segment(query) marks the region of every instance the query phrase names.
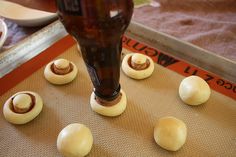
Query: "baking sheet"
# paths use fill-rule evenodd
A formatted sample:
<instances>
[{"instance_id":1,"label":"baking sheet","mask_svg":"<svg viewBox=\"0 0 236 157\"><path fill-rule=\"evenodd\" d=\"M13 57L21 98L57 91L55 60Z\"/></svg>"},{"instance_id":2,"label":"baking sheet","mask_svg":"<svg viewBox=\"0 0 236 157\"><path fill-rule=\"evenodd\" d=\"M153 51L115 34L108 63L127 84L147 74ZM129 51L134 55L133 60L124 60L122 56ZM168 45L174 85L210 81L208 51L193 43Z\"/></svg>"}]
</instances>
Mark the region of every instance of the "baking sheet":
<instances>
[{"instance_id":1,"label":"baking sheet","mask_svg":"<svg viewBox=\"0 0 236 157\"><path fill-rule=\"evenodd\" d=\"M214 54L219 55L233 61L236 61L236 52L235 54L236 46L235 48L236 42L235 38L236 32L236 0L181 0L181 2L178 0L154 0L154 2L159 2L159 7L146 6L136 9L135 8L133 20L139 23L154 29L157 31L165 33L176 37L181 40L189 42L202 48L210 51Z\"/></svg>"},{"instance_id":2,"label":"baking sheet","mask_svg":"<svg viewBox=\"0 0 236 157\"><path fill-rule=\"evenodd\" d=\"M72 83L62 86L56 86L52 85L45 80L43 76L44 66L30 76L1 96L0 102L1 106L0 123L0 156L12 156L16 157L37 156L60 156L56 148L56 138L60 131L67 125L71 123L82 123L88 126L91 130L93 134L94 140L93 148L88 156L133 156L137 157L150 156L215 156L235 156L236 152L236 103L233 99L212 90L211 96L208 102L198 107L193 107L185 105L178 96L178 88L180 81L185 77L157 64L156 63L154 73L150 78L138 81L128 78L121 70L121 86L127 95L128 101L128 105L126 110L121 116L114 118L103 117L93 112L89 105L89 100L92 90L92 86L87 72L85 66L74 45L57 58L65 58L72 61L78 66L79 70L78 76ZM25 125L12 125L5 120L2 114L2 105L12 94L25 90L35 91L41 95L44 101L44 107L42 113L33 121ZM153 130L155 122L162 116L174 116L182 120L186 123L188 130L187 140L183 148L176 152L169 152L159 147L155 142L153 138Z\"/></svg>"}]
</instances>

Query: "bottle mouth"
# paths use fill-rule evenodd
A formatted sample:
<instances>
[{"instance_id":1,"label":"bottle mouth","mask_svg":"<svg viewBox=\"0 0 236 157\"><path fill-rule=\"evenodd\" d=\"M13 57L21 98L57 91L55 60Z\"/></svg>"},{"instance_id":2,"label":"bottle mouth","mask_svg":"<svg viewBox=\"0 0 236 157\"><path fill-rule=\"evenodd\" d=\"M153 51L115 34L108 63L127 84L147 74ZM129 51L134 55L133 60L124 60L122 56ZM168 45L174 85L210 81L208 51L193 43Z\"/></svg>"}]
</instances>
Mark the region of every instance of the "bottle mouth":
<instances>
[{"instance_id":1,"label":"bottle mouth","mask_svg":"<svg viewBox=\"0 0 236 157\"><path fill-rule=\"evenodd\" d=\"M115 100L119 95L121 87L119 83L119 85L117 89L116 89L112 95L109 96L105 95L107 96L100 94L102 93L97 92L95 88L94 91L94 92L96 96L102 99L109 101Z\"/></svg>"}]
</instances>

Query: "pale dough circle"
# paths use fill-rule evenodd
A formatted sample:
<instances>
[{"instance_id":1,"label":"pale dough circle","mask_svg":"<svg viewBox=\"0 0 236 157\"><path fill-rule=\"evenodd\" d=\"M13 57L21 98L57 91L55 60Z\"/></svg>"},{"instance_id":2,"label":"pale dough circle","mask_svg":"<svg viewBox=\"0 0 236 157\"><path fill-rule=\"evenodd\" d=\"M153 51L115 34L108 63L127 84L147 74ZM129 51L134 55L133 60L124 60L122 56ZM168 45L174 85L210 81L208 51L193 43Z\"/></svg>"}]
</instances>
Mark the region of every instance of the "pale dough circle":
<instances>
[{"instance_id":1,"label":"pale dough circle","mask_svg":"<svg viewBox=\"0 0 236 157\"><path fill-rule=\"evenodd\" d=\"M44 75L46 79L47 80L51 83L53 84L60 85L66 84L74 80L77 74L78 70L76 66L73 62L69 62L72 64L73 68L73 69L70 73L63 75L59 75L54 73L51 69L52 64L55 62L57 63L57 59L56 61L53 61L47 64L44 71ZM67 63L62 63L65 64Z\"/></svg>"},{"instance_id":2,"label":"pale dough circle","mask_svg":"<svg viewBox=\"0 0 236 157\"><path fill-rule=\"evenodd\" d=\"M11 123L16 124L24 124L31 121L32 120L36 117L38 116L41 111L43 107L43 103L42 99L37 93L29 91L21 91L23 92L19 92L10 97L5 103L3 107L3 113L6 120ZM35 98L35 103L32 109L29 111L25 113L15 113L12 109L12 99L17 95L22 94L28 93L34 96Z\"/></svg>"},{"instance_id":3,"label":"pale dough circle","mask_svg":"<svg viewBox=\"0 0 236 157\"><path fill-rule=\"evenodd\" d=\"M154 69L154 63L152 59L148 56L145 55L145 57L149 60L150 64L148 68L146 69L140 70L136 70L131 67L130 66L128 63L129 58L133 56L136 53L129 53L131 54L127 54L124 58L122 62L122 69L125 74L130 77L134 79L144 79L148 77L153 73Z\"/></svg>"},{"instance_id":4,"label":"pale dough circle","mask_svg":"<svg viewBox=\"0 0 236 157\"><path fill-rule=\"evenodd\" d=\"M210 88L206 81L201 78L197 76L189 76L182 80L179 87L179 95L183 102L184 102L189 105L199 105L204 103L209 99L211 92Z\"/></svg>"},{"instance_id":5,"label":"pale dough circle","mask_svg":"<svg viewBox=\"0 0 236 157\"><path fill-rule=\"evenodd\" d=\"M121 93L122 95L120 101L116 104L112 106L103 106L98 103L95 99L95 95L93 91L90 98L90 103L92 110L102 115L112 117L117 116L121 114L125 111L127 103L127 100L125 92L122 90L121 89Z\"/></svg>"},{"instance_id":6,"label":"pale dough circle","mask_svg":"<svg viewBox=\"0 0 236 157\"><path fill-rule=\"evenodd\" d=\"M187 128L184 122L174 117L163 117L158 120L154 128L154 138L157 144L161 147L167 150L172 151L176 151L180 149L184 144L186 140L187 136Z\"/></svg>"},{"instance_id":7,"label":"pale dough circle","mask_svg":"<svg viewBox=\"0 0 236 157\"><path fill-rule=\"evenodd\" d=\"M77 123L73 123L66 126L59 134L57 138L57 148L58 150L63 156L68 157L82 157L87 155L90 151L92 147L93 143L93 137L91 132L89 128L82 124Z\"/></svg>"}]
</instances>

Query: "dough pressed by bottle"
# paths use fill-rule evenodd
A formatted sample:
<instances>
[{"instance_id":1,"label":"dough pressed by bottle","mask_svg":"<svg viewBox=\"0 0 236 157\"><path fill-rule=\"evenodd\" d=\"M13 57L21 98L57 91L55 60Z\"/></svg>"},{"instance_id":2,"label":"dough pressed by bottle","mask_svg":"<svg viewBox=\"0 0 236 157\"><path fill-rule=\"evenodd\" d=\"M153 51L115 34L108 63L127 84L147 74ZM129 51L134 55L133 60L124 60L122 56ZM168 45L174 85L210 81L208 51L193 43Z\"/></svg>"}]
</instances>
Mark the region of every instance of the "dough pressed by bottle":
<instances>
[{"instance_id":1,"label":"dough pressed by bottle","mask_svg":"<svg viewBox=\"0 0 236 157\"><path fill-rule=\"evenodd\" d=\"M201 78L197 76L189 76L182 80L179 87L179 95L182 101L189 105L199 105L204 103L209 99L211 92L210 88L206 81Z\"/></svg>"},{"instance_id":2,"label":"dough pressed by bottle","mask_svg":"<svg viewBox=\"0 0 236 157\"><path fill-rule=\"evenodd\" d=\"M43 102L41 97L37 93L29 91L21 91L23 92L19 92L10 97L5 103L3 107L3 114L6 120L11 123L16 124L24 124L29 122L39 115L43 107Z\"/></svg>"},{"instance_id":3,"label":"dough pressed by bottle","mask_svg":"<svg viewBox=\"0 0 236 157\"><path fill-rule=\"evenodd\" d=\"M47 81L48 80L51 84L61 85L69 83L74 80L77 75L78 71L78 70L75 64L74 63L69 61L65 59L58 59L56 60L51 62L47 64L44 71L44 75Z\"/></svg>"},{"instance_id":4,"label":"dough pressed by bottle","mask_svg":"<svg viewBox=\"0 0 236 157\"><path fill-rule=\"evenodd\" d=\"M121 92L121 97L120 101L116 104L111 106L104 106L98 103L96 100L94 92L91 95L90 99L90 103L92 110L104 116L107 116L112 117L117 116L121 114L125 111L127 104L127 100L125 92L122 89Z\"/></svg>"},{"instance_id":5,"label":"dough pressed by bottle","mask_svg":"<svg viewBox=\"0 0 236 157\"><path fill-rule=\"evenodd\" d=\"M150 77L154 70L154 64L152 59L148 56L141 54L135 53L131 53L126 55L125 56L122 62L122 69L125 74L130 77L134 79L144 79L148 77ZM142 68L142 64L147 64L147 66L146 68ZM136 69L131 65L136 65L137 67L137 69ZM139 68L140 66L141 68Z\"/></svg>"},{"instance_id":6,"label":"dough pressed by bottle","mask_svg":"<svg viewBox=\"0 0 236 157\"><path fill-rule=\"evenodd\" d=\"M176 151L180 149L184 144L186 140L187 134L187 128L184 122L174 117L163 117L158 120L154 128L154 138L157 144L161 147L167 150L172 151Z\"/></svg>"},{"instance_id":7,"label":"dough pressed by bottle","mask_svg":"<svg viewBox=\"0 0 236 157\"><path fill-rule=\"evenodd\" d=\"M75 123L67 125L64 129L62 129L57 138L57 148L60 153L65 157L83 157L87 155L90 151L92 149L93 141L93 137L91 132L89 128L82 124L76 123Z\"/></svg>"}]
</instances>

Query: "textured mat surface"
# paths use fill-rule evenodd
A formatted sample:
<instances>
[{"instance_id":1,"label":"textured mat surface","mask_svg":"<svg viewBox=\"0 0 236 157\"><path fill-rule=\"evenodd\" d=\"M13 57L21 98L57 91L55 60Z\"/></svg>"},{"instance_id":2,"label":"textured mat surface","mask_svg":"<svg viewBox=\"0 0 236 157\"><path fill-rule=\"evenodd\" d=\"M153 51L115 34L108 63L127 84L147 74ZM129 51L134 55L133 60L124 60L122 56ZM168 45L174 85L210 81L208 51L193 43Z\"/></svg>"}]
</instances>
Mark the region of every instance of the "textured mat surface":
<instances>
[{"instance_id":1,"label":"textured mat surface","mask_svg":"<svg viewBox=\"0 0 236 157\"><path fill-rule=\"evenodd\" d=\"M235 100L213 91L211 96L208 102L201 106L195 107L188 106L183 103L178 96L178 85L184 77L174 72L166 69L158 65L155 66L154 74L148 79L138 81L128 78L121 70L121 86L127 95L128 101L128 105L126 110L121 116L114 118L109 118L101 116L93 112L90 107L89 102L90 95L92 91L92 85L81 57L79 56L75 45L57 58L65 58L76 63L79 69L78 77L70 84L62 86L56 86L52 85L45 80L43 76L44 67L34 73L29 77L10 90L1 97L0 102L1 106L0 111L0 157L27 157L31 156L43 157L60 156L56 148L56 140L59 133L65 126L71 123L82 123L89 127L93 133L94 141L93 148L88 156L103 157L136 157L177 156L181 157L186 156L235 156L236 152L236 104ZM24 90L35 91L41 95L44 101L44 108L40 115L33 121L25 125L12 125L5 120L2 113L2 106L9 96L17 92ZM188 136L185 145L177 152L169 152L164 150L157 145L153 138L153 131L155 123L158 118L163 116L174 116L184 121L188 128Z\"/></svg>"}]
</instances>

